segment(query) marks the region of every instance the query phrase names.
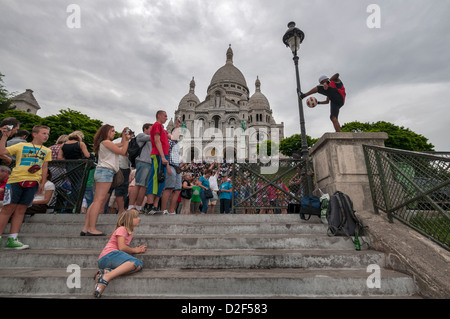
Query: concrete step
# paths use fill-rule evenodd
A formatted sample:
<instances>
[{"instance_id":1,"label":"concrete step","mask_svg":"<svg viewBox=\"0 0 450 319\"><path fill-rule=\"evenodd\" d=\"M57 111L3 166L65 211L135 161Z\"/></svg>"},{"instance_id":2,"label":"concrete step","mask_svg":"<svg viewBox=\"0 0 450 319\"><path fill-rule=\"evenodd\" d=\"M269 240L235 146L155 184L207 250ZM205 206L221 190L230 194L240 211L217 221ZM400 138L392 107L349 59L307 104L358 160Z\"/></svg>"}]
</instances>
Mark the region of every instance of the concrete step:
<instances>
[{"instance_id":1,"label":"concrete step","mask_svg":"<svg viewBox=\"0 0 450 319\"><path fill-rule=\"evenodd\" d=\"M115 279L107 288L106 298L269 298L292 297L296 298L362 296L395 298L414 295L416 291L414 280L408 276L384 269L386 262L385 254L371 250L355 251L353 244L347 237L327 237L327 227L317 217L305 222L296 215L215 215L141 215L141 224L135 230L132 246L143 244L148 246L148 252L136 256L144 261L144 270L136 274ZM94 284L92 278L96 271L98 257L109 237L84 237L78 236L84 224L85 215L69 214L36 215L26 221L22 226L19 239L32 248L25 250L0 249L0 296L76 298L90 298ZM100 215L97 228L109 235L114 230L118 215ZM368 265L376 265L381 268L381 288L368 288L367 280L371 273L366 271ZM65 270L70 266L80 267L81 288L68 288L67 280L71 273Z\"/></svg>"},{"instance_id":2,"label":"concrete step","mask_svg":"<svg viewBox=\"0 0 450 319\"><path fill-rule=\"evenodd\" d=\"M140 218L149 220L160 223L164 223L181 222L186 223L190 222L195 223L204 221L211 222L254 222L258 223L269 222L290 222L313 223L320 224L321 222L319 218L312 216L310 220L306 221L300 219L298 214L207 214L183 215L179 214L173 215L164 215L160 214L152 215L145 215L141 214ZM84 223L86 214L36 214L28 219L29 222L52 222L56 221L64 223L80 222ZM116 214L100 214L98 218L98 222L113 224L117 223L118 215Z\"/></svg>"},{"instance_id":3,"label":"concrete step","mask_svg":"<svg viewBox=\"0 0 450 319\"><path fill-rule=\"evenodd\" d=\"M269 249L176 249L164 250L150 249L145 253L136 256L144 262L145 268L152 269L213 269L218 268L222 269L241 268L245 269L272 268L357 268L366 267L370 264L376 264L383 268L385 264L385 258L384 254L373 251L315 250ZM31 249L20 251L3 249L1 253L0 267L5 268L17 267L22 268L66 268L71 264L76 264L83 268L97 268L97 261L101 250L71 249L61 249L51 250Z\"/></svg>"},{"instance_id":4,"label":"concrete step","mask_svg":"<svg viewBox=\"0 0 450 319\"><path fill-rule=\"evenodd\" d=\"M136 229L136 233L145 234L221 234L322 234L326 234L327 227L323 224L307 223L300 223L270 222L259 223L255 222L213 222L205 221L196 223L166 222L157 222L149 220L151 218L146 218L141 221L140 226ZM21 228L20 234L47 233L69 235L79 235L84 225L84 221L73 223L53 222L49 223L39 222L24 223ZM114 232L115 224L98 222L96 228L106 234ZM9 227L4 231L9 233Z\"/></svg>"},{"instance_id":5,"label":"concrete step","mask_svg":"<svg viewBox=\"0 0 450 319\"><path fill-rule=\"evenodd\" d=\"M161 270L147 269L135 274L118 278L110 282L103 295L104 299L126 296L130 298L280 298L280 296L288 298L337 297L413 297L416 292L414 281L406 275L393 271L381 269L380 286L373 288L367 284L369 273L364 269L339 269L330 271L318 269L281 269L275 268L254 270L250 269L229 269L225 270L211 269L207 271L201 270ZM13 296L73 298L92 298L94 283L93 277L97 269L81 269L80 273L80 284L78 289L72 285L77 282L71 276L73 272L68 272L64 269L0 269L0 297Z\"/></svg>"},{"instance_id":6,"label":"concrete step","mask_svg":"<svg viewBox=\"0 0 450 319\"><path fill-rule=\"evenodd\" d=\"M209 234L205 235L201 234L153 234L151 235L139 234L137 229L133 238L134 245L146 245L153 249L323 249L346 250L353 248L353 243L348 237L330 237L326 235L304 234L232 234ZM97 249L101 251L109 239L109 236L101 237L94 237L74 235L20 233L20 240L34 249Z\"/></svg>"}]
</instances>

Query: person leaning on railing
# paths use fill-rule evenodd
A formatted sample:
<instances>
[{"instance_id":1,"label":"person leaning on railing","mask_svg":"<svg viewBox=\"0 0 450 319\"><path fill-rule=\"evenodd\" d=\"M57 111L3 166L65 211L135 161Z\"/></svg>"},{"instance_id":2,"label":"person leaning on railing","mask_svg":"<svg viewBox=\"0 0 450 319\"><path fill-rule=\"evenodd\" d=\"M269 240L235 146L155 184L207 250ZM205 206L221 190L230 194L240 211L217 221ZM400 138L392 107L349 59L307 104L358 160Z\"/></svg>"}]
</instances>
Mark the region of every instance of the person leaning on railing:
<instances>
[{"instance_id":1,"label":"person leaning on railing","mask_svg":"<svg viewBox=\"0 0 450 319\"><path fill-rule=\"evenodd\" d=\"M80 196L79 192L81 188L82 178L76 169L81 165L74 160L78 160L88 158L90 158L90 154L85 143L82 141L84 138L84 134L80 131L75 131L68 135L68 139L60 148L58 154L58 160L69 160L66 164L66 172L73 172L68 175L69 180L71 185L71 192L70 196L73 203L75 203Z\"/></svg>"}]
</instances>

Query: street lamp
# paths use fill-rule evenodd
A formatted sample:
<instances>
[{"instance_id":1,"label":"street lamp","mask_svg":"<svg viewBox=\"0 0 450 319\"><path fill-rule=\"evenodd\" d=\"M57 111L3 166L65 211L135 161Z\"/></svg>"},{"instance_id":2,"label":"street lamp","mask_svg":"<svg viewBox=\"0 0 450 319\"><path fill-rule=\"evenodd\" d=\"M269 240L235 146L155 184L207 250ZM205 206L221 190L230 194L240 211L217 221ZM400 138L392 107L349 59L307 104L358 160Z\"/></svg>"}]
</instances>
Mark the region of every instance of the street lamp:
<instances>
[{"instance_id":1,"label":"street lamp","mask_svg":"<svg viewBox=\"0 0 450 319\"><path fill-rule=\"evenodd\" d=\"M295 22L288 22L288 29L283 37L283 42L286 46L290 48L294 56L293 59L295 66L297 86L297 93L299 97L301 89L298 64L299 58L296 52L300 49L300 45L303 41L305 36L303 31L295 27ZM312 184L310 180L309 169L309 155L306 134L305 121L303 109L303 104L302 99L298 98L298 106L300 117L301 141L301 155L303 160L305 160L305 168L306 182L304 179L307 194L311 194Z\"/></svg>"},{"instance_id":2,"label":"street lamp","mask_svg":"<svg viewBox=\"0 0 450 319\"><path fill-rule=\"evenodd\" d=\"M300 45L303 41L305 36L303 32L299 29L295 27L295 22L289 22L288 27L289 28L286 32L283 37L283 42L286 46L290 48L294 56L293 58L296 72L297 90L298 95L300 94L301 90L298 64L299 58L296 52L300 49ZM303 159L308 159L308 148L307 144L305 123L302 100L298 97L298 105L300 117L301 138L302 146L301 154Z\"/></svg>"}]
</instances>

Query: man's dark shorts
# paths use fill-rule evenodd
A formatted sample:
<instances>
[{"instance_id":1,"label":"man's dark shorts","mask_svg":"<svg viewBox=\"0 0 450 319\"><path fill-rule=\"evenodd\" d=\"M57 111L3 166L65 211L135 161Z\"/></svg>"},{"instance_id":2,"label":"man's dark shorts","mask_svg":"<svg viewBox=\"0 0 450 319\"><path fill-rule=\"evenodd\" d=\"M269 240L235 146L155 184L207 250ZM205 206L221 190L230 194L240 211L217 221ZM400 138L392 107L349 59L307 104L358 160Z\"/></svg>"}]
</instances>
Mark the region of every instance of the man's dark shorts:
<instances>
[{"instance_id":1,"label":"man's dark shorts","mask_svg":"<svg viewBox=\"0 0 450 319\"><path fill-rule=\"evenodd\" d=\"M340 108L342 107L344 102L342 96L337 89L329 86L327 90L325 90L323 86L319 85L320 86L317 86L318 90L318 94L319 93L328 97L330 101L330 118L333 117L338 117Z\"/></svg>"}]
</instances>

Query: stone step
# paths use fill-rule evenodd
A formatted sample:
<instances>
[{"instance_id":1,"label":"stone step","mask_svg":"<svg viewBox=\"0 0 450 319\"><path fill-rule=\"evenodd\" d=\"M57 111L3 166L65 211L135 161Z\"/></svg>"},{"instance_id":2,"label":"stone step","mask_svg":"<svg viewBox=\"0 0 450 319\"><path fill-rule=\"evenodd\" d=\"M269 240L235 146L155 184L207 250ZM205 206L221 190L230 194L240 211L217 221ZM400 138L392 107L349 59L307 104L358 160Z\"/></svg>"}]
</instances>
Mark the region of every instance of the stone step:
<instances>
[{"instance_id":1,"label":"stone step","mask_svg":"<svg viewBox=\"0 0 450 319\"><path fill-rule=\"evenodd\" d=\"M301 298L328 297L380 297L397 298L413 296L417 290L413 279L403 274L385 269L386 255L372 250L355 251L352 241L345 237L327 237L327 227L315 216L308 221L300 220L298 215L215 215L141 215L140 227L136 227L132 246L143 244L148 246L147 253L136 256L144 261L144 270L137 274L116 278L107 288L105 298ZM92 298L93 278L96 271L98 257L109 237L84 237L78 236L84 224L85 215L69 214L47 214L30 217L22 226L19 239L31 247L26 250L11 250L0 247L0 297ZM97 228L107 234L113 233L118 215L99 215ZM372 273L365 271L369 265L377 265L381 270L381 288L368 288L367 279ZM81 288L68 288L67 280L71 273L66 271L68 266L79 267L81 274Z\"/></svg>"},{"instance_id":2,"label":"stone step","mask_svg":"<svg viewBox=\"0 0 450 319\"><path fill-rule=\"evenodd\" d=\"M302 234L226 234L222 235L218 234L179 234L175 235L158 234L148 235L135 233L133 240L133 246L145 245L154 249L322 249L345 250L354 248L352 241L346 237L330 237L326 235ZM101 251L109 240L109 236L101 237L96 237L73 235L47 234L36 234L20 233L20 240L34 249L97 249Z\"/></svg>"},{"instance_id":3,"label":"stone step","mask_svg":"<svg viewBox=\"0 0 450 319\"><path fill-rule=\"evenodd\" d=\"M206 220L202 222L195 223L191 222L187 223L177 222L161 222L151 221L149 217L141 220L140 224L136 229L136 233L143 234L242 234L320 234L326 234L327 229L326 225L314 223L306 223L267 222L260 223L254 222L211 222ZM61 222L56 222L29 222L23 223L20 232L22 234L47 233L69 235L79 235L84 225L84 221L74 222ZM104 223L100 221L97 224L97 229L107 234L113 233L115 227L115 223ZM5 229L5 233L9 232L9 226Z\"/></svg>"},{"instance_id":4,"label":"stone step","mask_svg":"<svg viewBox=\"0 0 450 319\"><path fill-rule=\"evenodd\" d=\"M282 249L175 249L167 250L149 249L145 254L135 255L143 261L145 269L176 269L180 268L187 269L201 269L262 268L357 268L366 267L370 264L376 264L383 268L385 264L385 255L374 251L334 250L304 250ZM29 249L20 251L4 249L1 252L0 267L5 268L17 267L22 268L66 268L71 264L76 264L83 268L97 268L97 261L101 250L73 249Z\"/></svg>"},{"instance_id":5,"label":"stone step","mask_svg":"<svg viewBox=\"0 0 450 319\"><path fill-rule=\"evenodd\" d=\"M333 270L309 269L232 269L191 270L167 269L161 270L147 269L135 274L118 278L110 282L103 295L103 299L114 298L177 298L278 298L282 297L291 298L335 297L413 297L416 292L415 284L411 277L398 272L382 269L380 273L380 284L379 288L368 285L368 277L372 274L365 269L337 269ZM72 272L57 268L58 269L0 269L0 297L23 296L31 297L84 298L92 298L94 283L93 277L97 269L81 269L80 288L73 288L74 281Z\"/></svg>"},{"instance_id":6,"label":"stone step","mask_svg":"<svg viewBox=\"0 0 450 319\"><path fill-rule=\"evenodd\" d=\"M258 223L269 222L290 222L313 223L321 224L321 220L313 215L310 220L306 221L300 219L298 214L207 214L183 215L179 214L171 215L164 215L160 214L152 215L145 215L141 214L139 218L151 220L152 222L165 223L181 222L186 223L190 222L194 223L207 221L208 222L254 222ZM52 222L56 221L64 223L80 222L84 223L86 214L37 214L27 219L30 222ZM98 222L114 224L117 222L119 216L116 214L100 214L98 218Z\"/></svg>"}]
</instances>

